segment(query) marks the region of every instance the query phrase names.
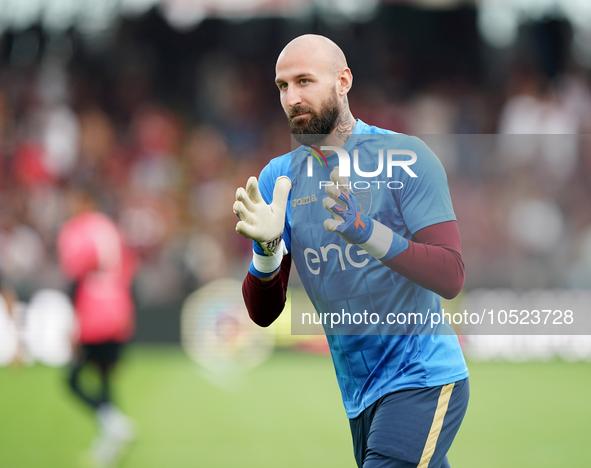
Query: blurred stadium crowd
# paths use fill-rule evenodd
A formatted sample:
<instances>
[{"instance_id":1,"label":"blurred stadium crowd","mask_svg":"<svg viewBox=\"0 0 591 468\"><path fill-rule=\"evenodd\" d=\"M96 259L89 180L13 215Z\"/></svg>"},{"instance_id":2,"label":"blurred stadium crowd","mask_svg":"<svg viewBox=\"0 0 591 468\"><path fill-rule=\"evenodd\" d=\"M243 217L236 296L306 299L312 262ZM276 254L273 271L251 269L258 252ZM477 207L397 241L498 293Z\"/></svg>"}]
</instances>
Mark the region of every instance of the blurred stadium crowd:
<instances>
[{"instance_id":1,"label":"blurred stadium crowd","mask_svg":"<svg viewBox=\"0 0 591 468\"><path fill-rule=\"evenodd\" d=\"M74 29L55 35L38 26L3 33L0 42L0 273L25 302L40 288L68 288L56 261L55 237L68 215L67 196L69 188L84 185L97 192L102 209L119 222L130 244L141 254L142 266L137 279L138 340L176 339L181 301L191 292L215 278L243 277L251 257L251 243L237 235L231 206L236 188L258 173L271 158L289 151L289 133L274 85L274 60L285 43L302 32L327 34L343 47L356 80L350 98L352 113L366 123L424 137L445 164L460 228L467 274L466 288L485 287L538 288L591 286L591 138L591 89L588 71L569 56L569 22L547 18L524 26L516 44L499 52L484 43L477 30L474 8L459 8L436 15L431 11L388 5L372 21L331 27L316 17L307 23L274 18L234 22L209 19L189 31L174 31L155 9L138 18L121 20L111 36L95 44L86 42Z\"/></svg>"}]
</instances>

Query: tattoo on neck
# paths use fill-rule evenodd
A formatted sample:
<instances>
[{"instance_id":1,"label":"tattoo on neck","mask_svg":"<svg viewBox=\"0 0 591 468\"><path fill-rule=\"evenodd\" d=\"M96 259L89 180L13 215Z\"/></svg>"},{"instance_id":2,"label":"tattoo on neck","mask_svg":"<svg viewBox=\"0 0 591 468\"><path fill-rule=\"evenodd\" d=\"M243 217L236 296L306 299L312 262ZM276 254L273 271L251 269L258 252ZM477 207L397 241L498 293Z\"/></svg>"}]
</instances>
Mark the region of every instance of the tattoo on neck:
<instances>
[{"instance_id":1,"label":"tattoo on neck","mask_svg":"<svg viewBox=\"0 0 591 468\"><path fill-rule=\"evenodd\" d=\"M335 135L339 138L345 143L350 137L353 131L355 126L355 122L349 108L348 103L346 95L344 99L344 104L336 124L335 129Z\"/></svg>"}]
</instances>

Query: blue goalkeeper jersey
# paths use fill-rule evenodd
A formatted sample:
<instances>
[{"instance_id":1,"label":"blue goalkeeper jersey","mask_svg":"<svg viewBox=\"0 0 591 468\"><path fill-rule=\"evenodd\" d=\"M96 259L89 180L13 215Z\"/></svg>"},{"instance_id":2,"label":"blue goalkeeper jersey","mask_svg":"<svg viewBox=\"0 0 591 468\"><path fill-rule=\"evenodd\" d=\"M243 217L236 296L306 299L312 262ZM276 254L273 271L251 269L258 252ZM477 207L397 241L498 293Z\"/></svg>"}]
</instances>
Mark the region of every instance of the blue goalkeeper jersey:
<instances>
[{"instance_id":1,"label":"blue goalkeeper jersey","mask_svg":"<svg viewBox=\"0 0 591 468\"><path fill-rule=\"evenodd\" d=\"M443 385L466 378L468 372L457 337L447 324L434 325L431 317L441 315L440 297L390 269L356 245L348 244L338 235L323 228L323 222L331 216L321 203L326 193L318 181L330 181L330 171L340 163L337 154L320 155L312 148L301 146L292 152L274 159L260 172L259 183L261 194L267 203L271 203L275 179L286 174L293 182L288 202L284 240L310 299L319 314L376 312L383 323L387 314L420 314L425 324L408 330L408 334L388 334L377 331L353 334L338 332L324 325L347 416L352 419L385 394L405 388L419 388ZM420 139L370 126L357 119L355 131L343 147L350 156L350 179L361 211L390 228L402 237L411 240L415 232L427 226L455 219L445 172L438 158ZM376 156L386 140L389 149L400 150L389 160L407 160L412 151L417 157L413 165L389 164L387 154L383 155L382 173L376 170Z\"/></svg>"}]
</instances>

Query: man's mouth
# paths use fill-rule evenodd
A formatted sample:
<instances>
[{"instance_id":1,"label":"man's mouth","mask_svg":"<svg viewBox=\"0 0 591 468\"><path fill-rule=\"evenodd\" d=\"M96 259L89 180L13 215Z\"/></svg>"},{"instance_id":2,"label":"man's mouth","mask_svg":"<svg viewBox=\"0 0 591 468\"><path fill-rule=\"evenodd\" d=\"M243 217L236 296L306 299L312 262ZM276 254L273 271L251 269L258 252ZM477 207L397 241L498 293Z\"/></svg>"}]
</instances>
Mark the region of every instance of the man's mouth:
<instances>
[{"instance_id":1,"label":"man's mouth","mask_svg":"<svg viewBox=\"0 0 591 468\"><path fill-rule=\"evenodd\" d=\"M312 113L310 110L300 109L294 109L290 116L290 117L292 120L300 117L304 117L312 115Z\"/></svg>"}]
</instances>

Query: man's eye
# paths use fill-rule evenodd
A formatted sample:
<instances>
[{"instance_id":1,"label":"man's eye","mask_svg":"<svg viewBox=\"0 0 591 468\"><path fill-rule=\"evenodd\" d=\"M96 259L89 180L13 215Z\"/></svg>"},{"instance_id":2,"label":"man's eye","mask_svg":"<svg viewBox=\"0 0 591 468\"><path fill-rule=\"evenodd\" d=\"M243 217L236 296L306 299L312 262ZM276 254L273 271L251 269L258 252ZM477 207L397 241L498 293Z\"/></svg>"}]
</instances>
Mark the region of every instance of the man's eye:
<instances>
[{"instance_id":1,"label":"man's eye","mask_svg":"<svg viewBox=\"0 0 591 468\"><path fill-rule=\"evenodd\" d=\"M300 82L302 84L306 84L310 81L307 79L301 79Z\"/></svg>"},{"instance_id":2,"label":"man's eye","mask_svg":"<svg viewBox=\"0 0 591 468\"><path fill-rule=\"evenodd\" d=\"M287 83L282 83L279 85L279 89L287 89Z\"/></svg>"}]
</instances>

